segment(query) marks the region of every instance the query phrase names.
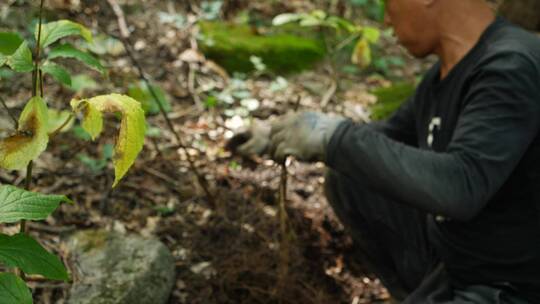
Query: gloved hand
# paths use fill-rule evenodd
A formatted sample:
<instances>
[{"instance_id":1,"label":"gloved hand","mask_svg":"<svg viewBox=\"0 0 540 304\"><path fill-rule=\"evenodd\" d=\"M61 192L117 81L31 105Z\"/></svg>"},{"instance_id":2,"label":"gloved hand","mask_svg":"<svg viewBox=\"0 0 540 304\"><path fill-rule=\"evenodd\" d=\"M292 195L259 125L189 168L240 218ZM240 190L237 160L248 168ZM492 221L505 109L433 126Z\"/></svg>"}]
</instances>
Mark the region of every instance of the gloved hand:
<instances>
[{"instance_id":1,"label":"gloved hand","mask_svg":"<svg viewBox=\"0 0 540 304\"><path fill-rule=\"evenodd\" d=\"M229 141L226 147L234 153L247 157L255 155L261 156L269 151L268 150L270 139L271 128L270 123L259 120L254 120L249 128L235 134Z\"/></svg>"},{"instance_id":2,"label":"gloved hand","mask_svg":"<svg viewBox=\"0 0 540 304\"><path fill-rule=\"evenodd\" d=\"M294 156L297 160L310 162L317 161L322 161L325 159L326 147L339 124L346 119L338 116L332 116L315 112L300 112L298 113L290 113L277 119L272 122L271 135L271 140L269 146L269 152L277 162L283 162L287 156Z\"/></svg>"}]
</instances>

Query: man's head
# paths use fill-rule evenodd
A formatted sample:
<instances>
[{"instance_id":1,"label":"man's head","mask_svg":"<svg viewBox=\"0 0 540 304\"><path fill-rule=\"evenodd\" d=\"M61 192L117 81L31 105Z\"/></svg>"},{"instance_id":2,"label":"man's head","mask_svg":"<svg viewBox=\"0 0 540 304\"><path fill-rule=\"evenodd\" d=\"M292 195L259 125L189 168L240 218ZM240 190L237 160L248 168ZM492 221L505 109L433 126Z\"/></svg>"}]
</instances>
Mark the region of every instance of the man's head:
<instances>
[{"instance_id":1,"label":"man's head","mask_svg":"<svg viewBox=\"0 0 540 304\"><path fill-rule=\"evenodd\" d=\"M484 14L486 7L489 11L489 7L486 0L386 0L385 23L394 28L395 34L402 45L413 55L421 58L437 52L437 49L441 47L441 42L448 33L457 28L455 24L464 18L475 18L475 14Z\"/></svg>"}]
</instances>

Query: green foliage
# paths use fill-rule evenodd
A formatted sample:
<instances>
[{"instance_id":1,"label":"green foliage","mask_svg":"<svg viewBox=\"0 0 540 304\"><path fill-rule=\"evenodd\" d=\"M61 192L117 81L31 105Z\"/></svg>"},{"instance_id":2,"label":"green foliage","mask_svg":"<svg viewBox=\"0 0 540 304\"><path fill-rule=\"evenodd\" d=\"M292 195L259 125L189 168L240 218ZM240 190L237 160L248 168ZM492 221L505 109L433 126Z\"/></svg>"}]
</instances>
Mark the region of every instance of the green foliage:
<instances>
[{"instance_id":1,"label":"green foliage","mask_svg":"<svg viewBox=\"0 0 540 304\"><path fill-rule=\"evenodd\" d=\"M73 58L100 72L104 73L104 68L96 58L68 44L63 44L53 48L47 55L47 48L62 38L75 35L83 37L86 41L91 42L92 38L90 31L80 24L66 20L42 24L41 31L38 25L35 30L36 43L44 56L44 60L38 59L34 62L27 42L15 33L0 32L0 68L5 64L16 72L33 72L36 84L43 85L42 73L50 75L56 80L67 86L73 85L72 77L63 67L50 60L58 58ZM46 149L49 141L49 131L56 134L60 127L67 131L72 125L72 112L49 110L43 98L35 95L28 101L19 117L16 133L6 138L0 140L0 168L11 170L24 169ZM113 188L125 174L142 148L146 124L143 110L138 102L126 96L112 94L79 101L73 107L74 112L84 112L86 120L83 126L95 137L102 131L102 112L122 112L122 121L114 158L116 177ZM23 233L13 235L0 234L0 263L8 267L16 267L24 273L41 275L46 278L67 281L69 277L66 269L58 257L48 252L34 239ZM13 186L3 185L0 189L0 223L11 223L24 220L44 220L56 209L61 202L72 202L63 195L47 195L23 190ZM22 279L11 273L0 273L0 302L9 304L13 303L22 304L32 303L31 293ZM73 79L79 82L74 86L76 90L84 89L85 78L79 76ZM112 148L105 152L105 159L111 159ZM3 68L1 78L6 75Z\"/></svg>"},{"instance_id":2,"label":"green foliage","mask_svg":"<svg viewBox=\"0 0 540 304\"><path fill-rule=\"evenodd\" d=\"M72 202L66 196L60 195L47 195L23 190L14 186L8 185L2 185L0 188L0 223L11 223L23 220L43 220L56 209L61 202Z\"/></svg>"},{"instance_id":3,"label":"green foliage","mask_svg":"<svg viewBox=\"0 0 540 304\"><path fill-rule=\"evenodd\" d=\"M4 55L10 55L14 53L21 44L23 41L22 37L17 33L9 32L0 32L0 53Z\"/></svg>"},{"instance_id":4,"label":"green foliage","mask_svg":"<svg viewBox=\"0 0 540 304\"><path fill-rule=\"evenodd\" d=\"M133 84L129 86L128 95L134 99L140 102L145 113L152 115L160 113L159 107L150 91L145 82L142 81L137 84ZM158 85L152 84L151 87L163 108L164 108L165 112L171 112L171 104L167 95Z\"/></svg>"},{"instance_id":5,"label":"green foliage","mask_svg":"<svg viewBox=\"0 0 540 304\"><path fill-rule=\"evenodd\" d=\"M370 65L372 60L371 49L371 45L377 43L380 36L380 32L377 28L358 26L351 22L341 17L327 15L324 11L316 10L310 13L287 13L276 16L273 21L273 26L279 26L296 21L300 26L305 27L329 28L336 31L332 35L323 31L325 41L329 52L334 53L338 51L344 46L343 43L352 40L356 40L356 44L351 59L352 62L362 67L366 67ZM344 34L346 38L340 39Z\"/></svg>"},{"instance_id":6,"label":"green foliage","mask_svg":"<svg viewBox=\"0 0 540 304\"><path fill-rule=\"evenodd\" d=\"M96 58L89 54L77 49L69 44L63 44L56 47L51 50L48 56L49 59L60 58L72 58L77 60L85 64L89 67L97 71L102 73L105 71L103 66L101 64Z\"/></svg>"},{"instance_id":7,"label":"green foliage","mask_svg":"<svg viewBox=\"0 0 540 304\"><path fill-rule=\"evenodd\" d=\"M45 62L41 68L43 72L43 73L51 75L54 79L63 84L69 87L72 85L72 81L71 76L63 67L55 63L51 62Z\"/></svg>"},{"instance_id":8,"label":"green foliage","mask_svg":"<svg viewBox=\"0 0 540 304\"><path fill-rule=\"evenodd\" d=\"M83 37L86 41L91 42L92 38L91 32L85 27L80 24L67 20L62 20L48 23L42 25L40 44L41 47L44 48L52 44L62 38L69 36L79 36ZM34 33L36 41L38 40L38 27L37 25Z\"/></svg>"},{"instance_id":9,"label":"green foliage","mask_svg":"<svg viewBox=\"0 0 540 304\"><path fill-rule=\"evenodd\" d=\"M0 273L0 298L3 304L32 304L32 296L29 289L23 280L14 274L10 273Z\"/></svg>"},{"instance_id":10,"label":"green foliage","mask_svg":"<svg viewBox=\"0 0 540 304\"><path fill-rule=\"evenodd\" d=\"M48 252L36 241L26 234L21 233L11 236L0 234L0 262L10 267L17 267L29 274L38 274L50 279L67 281L69 277L64 266L58 257Z\"/></svg>"},{"instance_id":11,"label":"green foliage","mask_svg":"<svg viewBox=\"0 0 540 304\"><path fill-rule=\"evenodd\" d=\"M231 72L249 72L254 70L254 65L249 59L253 56L259 57L269 70L278 73L286 73L300 71L311 67L317 62L323 59L325 55L325 49L322 41L284 33L261 35L254 33L250 26L216 22L202 22L198 24L202 30L199 38L201 49L207 57L217 62Z\"/></svg>"},{"instance_id":12,"label":"green foliage","mask_svg":"<svg viewBox=\"0 0 540 304\"><path fill-rule=\"evenodd\" d=\"M23 42L12 55L7 57L7 61L5 63L16 72L29 72L33 70L32 54L26 42Z\"/></svg>"},{"instance_id":13,"label":"green foliage","mask_svg":"<svg viewBox=\"0 0 540 304\"><path fill-rule=\"evenodd\" d=\"M402 103L414 94L416 88L414 84L408 83L398 83L386 88L379 88L372 92L377 98L377 102L372 108L372 113L371 118L374 120L382 120L388 118L391 114L397 110Z\"/></svg>"}]
</instances>

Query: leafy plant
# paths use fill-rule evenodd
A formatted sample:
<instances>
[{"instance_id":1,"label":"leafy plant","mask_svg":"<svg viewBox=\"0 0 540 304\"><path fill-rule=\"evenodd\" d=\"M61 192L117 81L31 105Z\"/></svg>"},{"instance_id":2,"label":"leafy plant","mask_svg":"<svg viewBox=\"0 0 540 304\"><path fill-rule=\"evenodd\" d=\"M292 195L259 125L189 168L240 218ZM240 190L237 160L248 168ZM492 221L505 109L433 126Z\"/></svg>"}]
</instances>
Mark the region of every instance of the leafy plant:
<instances>
[{"instance_id":1,"label":"leafy plant","mask_svg":"<svg viewBox=\"0 0 540 304\"><path fill-rule=\"evenodd\" d=\"M380 32L377 28L366 26L359 26L346 19L336 16L332 16L320 10L316 10L310 13L287 13L276 16L273 20L273 26L280 26L288 23L295 22L304 27L315 27L322 30L323 37L326 43L327 51L331 56L352 42L356 41L355 47L351 57L352 62L363 67L369 66L372 60L371 55L371 50L370 46L378 42L380 36Z\"/></svg>"},{"instance_id":2,"label":"leafy plant","mask_svg":"<svg viewBox=\"0 0 540 304\"><path fill-rule=\"evenodd\" d=\"M131 166L143 146L146 125L144 113L140 103L129 96L112 94L82 99L71 100L72 111L60 111L49 109L43 95L43 74L48 74L65 85L71 85L71 77L65 68L52 60L59 58L73 58L100 72L104 72L104 68L97 59L67 43L57 44L60 39L70 36L79 36L91 42L92 36L89 30L75 22L64 20L42 24L43 1L41 1L40 18L35 30L35 40L36 50L33 55L27 43L17 33L0 33L0 67L4 65L19 73L32 72L32 97L26 104L16 122L13 134L0 140L0 168L11 170L26 169L25 189L9 185L0 185L0 223L11 223L20 222L20 233L13 235L0 234L0 263L8 267L14 267L18 271L0 273L0 302L8 304L32 303L32 296L24 281L24 274L36 274L54 280L69 280L69 274L60 259L47 251L34 239L27 234L25 220L44 220L63 202L72 203L67 197L62 195L48 195L29 191L32 174L33 161L47 148L50 138L58 135L61 131L69 129L75 116L81 113L82 119L82 127L94 140L103 130L103 113L118 113L121 117L120 131L114 150L115 181L112 186L115 187ZM42 49L48 50L44 55Z\"/></svg>"},{"instance_id":3,"label":"leafy plant","mask_svg":"<svg viewBox=\"0 0 540 304\"><path fill-rule=\"evenodd\" d=\"M101 73L105 72L104 68L101 64L98 59L68 43L60 43L60 39L70 36L76 36L81 37L88 42L92 42L92 34L87 28L77 23L67 20L59 20L61 21L50 22L42 25L40 41L39 47L47 51L42 61L40 57L38 69L43 73L50 75L57 81L69 87L72 85L72 78L69 72L57 60L63 58L72 58ZM28 42L24 41L19 34L10 32L0 32L0 62L0 66L6 65L16 72L31 72L34 68L34 64ZM37 27L34 32L34 37L37 42L39 31Z\"/></svg>"}]
</instances>

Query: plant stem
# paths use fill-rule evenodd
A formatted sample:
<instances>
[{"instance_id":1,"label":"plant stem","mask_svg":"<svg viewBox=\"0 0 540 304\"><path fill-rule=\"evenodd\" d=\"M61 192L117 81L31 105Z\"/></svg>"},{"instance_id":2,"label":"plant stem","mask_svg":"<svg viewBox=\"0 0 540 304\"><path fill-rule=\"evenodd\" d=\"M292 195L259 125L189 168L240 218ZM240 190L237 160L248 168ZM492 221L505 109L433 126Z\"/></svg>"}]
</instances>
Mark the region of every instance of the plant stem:
<instances>
[{"instance_id":1,"label":"plant stem","mask_svg":"<svg viewBox=\"0 0 540 304\"><path fill-rule=\"evenodd\" d=\"M41 35L43 16L43 8L44 0L41 0L40 3L39 18L38 35L36 43L36 49L35 64L33 74L33 95L34 97L38 95L38 88L39 90L40 97L43 97L43 91L42 74L39 68L40 60L40 51ZM27 167L25 182L25 189L30 190L32 178L33 161L30 161ZM21 219L20 228L20 233L26 233L26 221Z\"/></svg>"},{"instance_id":2,"label":"plant stem","mask_svg":"<svg viewBox=\"0 0 540 304\"><path fill-rule=\"evenodd\" d=\"M74 117L74 116L72 113L63 123L63 124L51 133L49 135L49 139L51 139L53 138L65 128Z\"/></svg>"}]
</instances>

